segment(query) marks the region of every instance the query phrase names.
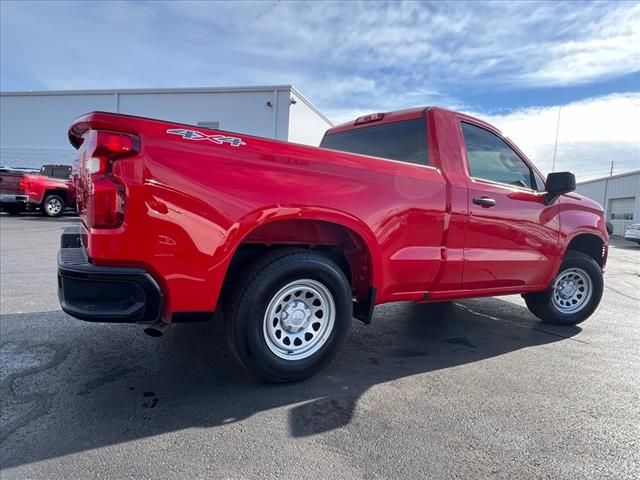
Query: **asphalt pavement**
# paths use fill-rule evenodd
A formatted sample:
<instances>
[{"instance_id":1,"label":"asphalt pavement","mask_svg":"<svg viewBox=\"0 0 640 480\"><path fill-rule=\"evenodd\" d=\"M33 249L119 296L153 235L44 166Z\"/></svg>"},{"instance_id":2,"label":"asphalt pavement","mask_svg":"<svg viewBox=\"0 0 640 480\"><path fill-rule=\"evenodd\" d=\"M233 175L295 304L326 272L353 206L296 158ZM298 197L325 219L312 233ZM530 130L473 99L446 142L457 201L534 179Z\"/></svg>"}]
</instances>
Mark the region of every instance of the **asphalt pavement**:
<instances>
[{"instance_id":1,"label":"asphalt pavement","mask_svg":"<svg viewBox=\"0 0 640 480\"><path fill-rule=\"evenodd\" d=\"M602 303L596 313L579 327L557 327L540 324L518 296L471 300L439 305L393 304L377 307L371 326L354 320L350 336L334 363L316 377L294 385L263 384L240 367L227 350L220 317L209 323L176 325L162 338L147 337L138 325L91 324L61 313L56 294L56 253L62 229L79 221L72 216L51 220L34 214L10 217L0 213L0 478L65 479L258 478L379 479L501 478L640 479L640 246L617 239L611 248Z\"/></svg>"}]
</instances>

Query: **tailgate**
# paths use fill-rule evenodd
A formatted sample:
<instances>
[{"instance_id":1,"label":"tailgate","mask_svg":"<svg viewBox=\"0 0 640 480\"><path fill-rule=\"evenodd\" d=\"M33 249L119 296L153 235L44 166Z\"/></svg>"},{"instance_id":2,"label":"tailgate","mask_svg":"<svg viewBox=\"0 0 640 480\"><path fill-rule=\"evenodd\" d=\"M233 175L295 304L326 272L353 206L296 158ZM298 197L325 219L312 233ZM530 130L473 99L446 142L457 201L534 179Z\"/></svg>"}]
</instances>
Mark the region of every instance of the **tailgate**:
<instances>
[{"instance_id":1,"label":"tailgate","mask_svg":"<svg viewBox=\"0 0 640 480\"><path fill-rule=\"evenodd\" d=\"M8 195L23 195L25 191L21 190L20 181L23 175L23 174L19 172L0 172L0 193Z\"/></svg>"}]
</instances>

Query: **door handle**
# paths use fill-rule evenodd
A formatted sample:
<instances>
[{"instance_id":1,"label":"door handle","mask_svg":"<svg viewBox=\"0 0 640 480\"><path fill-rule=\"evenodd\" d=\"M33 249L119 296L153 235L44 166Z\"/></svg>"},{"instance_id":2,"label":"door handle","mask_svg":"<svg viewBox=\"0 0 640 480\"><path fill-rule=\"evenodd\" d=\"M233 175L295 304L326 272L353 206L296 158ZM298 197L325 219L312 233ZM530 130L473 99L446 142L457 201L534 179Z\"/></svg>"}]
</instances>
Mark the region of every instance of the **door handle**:
<instances>
[{"instance_id":1,"label":"door handle","mask_svg":"<svg viewBox=\"0 0 640 480\"><path fill-rule=\"evenodd\" d=\"M484 207L492 207L496 205L496 203L495 199L486 196L482 196L482 197L473 199L473 203L477 205L480 205Z\"/></svg>"}]
</instances>

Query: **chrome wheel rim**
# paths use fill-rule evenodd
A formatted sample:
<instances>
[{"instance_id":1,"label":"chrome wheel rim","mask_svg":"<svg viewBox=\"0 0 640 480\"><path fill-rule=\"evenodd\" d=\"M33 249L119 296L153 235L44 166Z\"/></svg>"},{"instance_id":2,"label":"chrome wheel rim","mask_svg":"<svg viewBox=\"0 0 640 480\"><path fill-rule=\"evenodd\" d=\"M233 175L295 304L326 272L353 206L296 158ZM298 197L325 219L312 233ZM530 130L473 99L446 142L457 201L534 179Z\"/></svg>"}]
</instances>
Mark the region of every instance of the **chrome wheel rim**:
<instances>
[{"instance_id":1,"label":"chrome wheel rim","mask_svg":"<svg viewBox=\"0 0 640 480\"><path fill-rule=\"evenodd\" d=\"M584 270L577 268L573 268L562 271L556 278L553 285L552 301L555 308L560 312L564 314L571 314L579 311L586 306L591 298L593 289L591 280L589 276Z\"/></svg>"},{"instance_id":2,"label":"chrome wheel rim","mask_svg":"<svg viewBox=\"0 0 640 480\"><path fill-rule=\"evenodd\" d=\"M49 200L46 207L49 214L54 215L59 213L62 209L62 205L59 199L54 198Z\"/></svg>"},{"instance_id":3,"label":"chrome wheel rim","mask_svg":"<svg viewBox=\"0 0 640 480\"><path fill-rule=\"evenodd\" d=\"M263 331L264 339L270 351L280 358L291 361L295 361L307 358L317 352L329 338L333 330L335 322L335 302L329 290L320 282L310 279L301 279L289 283L283 287L273 296L266 309L263 324Z\"/></svg>"}]
</instances>

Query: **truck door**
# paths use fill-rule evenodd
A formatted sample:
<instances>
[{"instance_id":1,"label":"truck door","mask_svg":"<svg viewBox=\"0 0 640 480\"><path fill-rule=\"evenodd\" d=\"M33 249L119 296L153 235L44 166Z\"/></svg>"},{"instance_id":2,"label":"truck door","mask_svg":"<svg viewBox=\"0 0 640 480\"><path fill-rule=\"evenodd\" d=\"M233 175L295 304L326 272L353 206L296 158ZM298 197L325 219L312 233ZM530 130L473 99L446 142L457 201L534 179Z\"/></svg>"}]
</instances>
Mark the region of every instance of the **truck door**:
<instances>
[{"instance_id":1,"label":"truck door","mask_svg":"<svg viewBox=\"0 0 640 480\"><path fill-rule=\"evenodd\" d=\"M463 289L486 289L541 285L547 280L550 267L557 252L559 229L557 206L545 206L543 194L544 186L540 177L523 158L496 132L491 131L486 127L462 120L461 128L468 171L468 200L469 216L464 250Z\"/></svg>"}]
</instances>

